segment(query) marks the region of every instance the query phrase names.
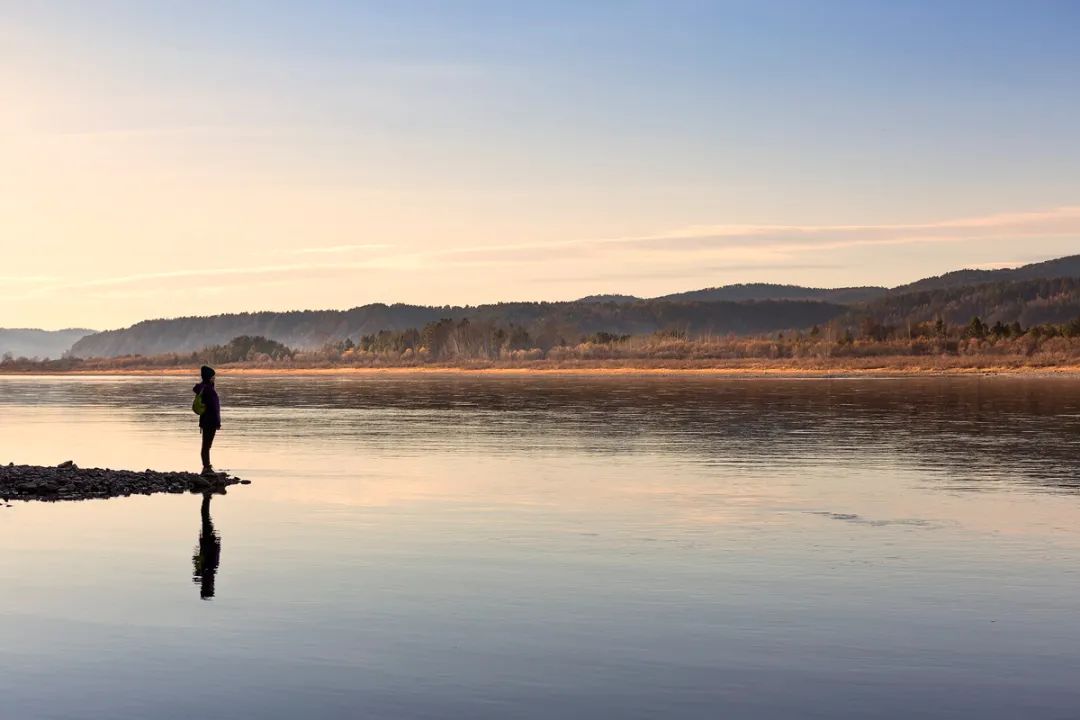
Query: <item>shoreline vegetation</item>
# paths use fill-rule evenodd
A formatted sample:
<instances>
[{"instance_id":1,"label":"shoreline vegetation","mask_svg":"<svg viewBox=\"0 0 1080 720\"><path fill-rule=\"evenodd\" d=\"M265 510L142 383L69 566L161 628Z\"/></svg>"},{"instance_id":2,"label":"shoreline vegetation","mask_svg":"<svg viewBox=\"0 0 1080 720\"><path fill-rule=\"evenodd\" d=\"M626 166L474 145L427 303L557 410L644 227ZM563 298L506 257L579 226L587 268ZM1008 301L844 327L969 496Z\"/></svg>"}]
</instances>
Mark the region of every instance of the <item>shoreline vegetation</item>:
<instances>
[{"instance_id":1,"label":"shoreline vegetation","mask_svg":"<svg viewBox=\"0 0 1080 720\"><path fill-rule=\"evenodd\" d=\"M1025 362L1026 358L971 358L961 363L944 363L939 361L885 356L870 362L843 364L732 361L725 363L646 363L638 364L593 362L556 365L544 362L503 365L499 363L413 366L257 367L242 363L219 366L220 372L235 376L302 376L427 375L552 376L591 375L676 375L754 378L759 377L830 378L981 375L1080 376L1080 360L1067 364L1040 364ZM97 369L0 371L0 377L80 376L91 377L187 376L198 373L198 364L185 367L136 367Z\"/></svg>"},{"instance_id":2,"label":"shoreline vegetation","mask_svg":"<svg viewBox=\"0 0 1080 720\"><path fill-rule=\"evenodd\" d=\"M51 374L106 375L187 374L205 363L235 374L471 373L537 374L684 373L742 376L765 375L817 376L994 373L1080 374L1080 319L1061 325L1044 324L1024 329L1018 323L987 325L976 316L967 326L948 327L942 321L898 328L866 323L856 332L836 326L758 336L690 336L687 332L669 331L633 336L599 332L570 343L561 338L545 347L530 346L530 338L519 329L462 321L439 321L420 330L388 331L330 342L315 350L296 350L268 338L245 336L195 352L96 358L67 357L55 360L2 357L0 374Z\"/></svg>"}]
</instances>

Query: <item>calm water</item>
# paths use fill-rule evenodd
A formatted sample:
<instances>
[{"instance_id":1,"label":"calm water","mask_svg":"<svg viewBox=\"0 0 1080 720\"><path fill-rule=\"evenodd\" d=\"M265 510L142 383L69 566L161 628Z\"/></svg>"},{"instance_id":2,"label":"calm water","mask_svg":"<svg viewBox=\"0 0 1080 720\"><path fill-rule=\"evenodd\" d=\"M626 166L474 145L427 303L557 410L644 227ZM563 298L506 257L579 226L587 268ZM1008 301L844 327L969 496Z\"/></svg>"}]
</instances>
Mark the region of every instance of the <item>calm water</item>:
<instances>
[{"instance_id":1,"label":"calm water","mask_svg":"<svg viewBox=\"0 0 1080 720\"><path fill-rule=\"evenodd\" d=\"M588 378L223 379L218 383L226 410L214 462L255 482L213 499L204 523L199 495L174 495L0 508L0 715L4 718L194 718L1080 718L1080 381L991 379L845 381ZM198 469L198 442L188 381L180 379L2 379L0 383L0 461L136 468Z\"/></svg>"}]
</instances>

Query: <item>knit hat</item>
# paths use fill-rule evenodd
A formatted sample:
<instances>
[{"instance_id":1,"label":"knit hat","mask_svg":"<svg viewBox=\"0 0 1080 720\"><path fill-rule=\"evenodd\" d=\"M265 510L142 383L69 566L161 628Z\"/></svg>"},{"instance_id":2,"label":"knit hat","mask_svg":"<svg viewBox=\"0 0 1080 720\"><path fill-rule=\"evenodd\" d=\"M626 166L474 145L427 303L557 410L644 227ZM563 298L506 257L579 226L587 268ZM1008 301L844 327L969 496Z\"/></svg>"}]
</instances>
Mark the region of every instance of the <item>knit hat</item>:
<instances>
[{"instance_id":1,"label":"knit hat","mask_svg":"<svg viewBox=\"0 0 1080 720\"><path fill-rule=\"evenodd\" d=\"M202 381L207 382L216 375L215 370L209 366L203 365L200 370Z\"/></svg>"}]
</instances>

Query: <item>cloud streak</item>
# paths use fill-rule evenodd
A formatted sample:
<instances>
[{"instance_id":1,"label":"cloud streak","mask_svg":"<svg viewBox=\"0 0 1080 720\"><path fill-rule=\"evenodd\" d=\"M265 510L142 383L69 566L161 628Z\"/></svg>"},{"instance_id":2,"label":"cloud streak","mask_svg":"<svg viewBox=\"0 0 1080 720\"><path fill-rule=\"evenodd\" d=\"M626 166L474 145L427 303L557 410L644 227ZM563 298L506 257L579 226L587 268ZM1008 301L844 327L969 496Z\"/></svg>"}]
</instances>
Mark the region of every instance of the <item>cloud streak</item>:
<instances>
[{"instance_id":1,"label":"cloud streak","mask_svg":"<svg viewBox=\"0 0 1080 720\"><path fill-rule=\"evenodd\" d=\"M1068 206L1040 212L1008 213L922 223L888 224L785 225L716 225L692 226L645 235L558 241L543 243L506 243L454 248L410 255L414 257L447 258L470 256L492 259L500 257L512 262L515 257L528 261L534 260L545 251L564 253L573 250L584 252L607 248L633 249L637 247L654 247L674 253L696 249L730 249L743 248L760 252L794 253L879 245L945 244L994 238L1080 237L1080 206Z\"/></svg>"},{"instance_id":2,"label":"cloud streak","mask_svg":"<svg viewBox=\"0 0 1080 720\"><path fill-rule=\"evenodd\" d=\"M983 216L918 223L875 224L797 225L741 225L729 224L692 226L647 236L609 239L605 242L631 242L639 240L673 239L703 237L746 237L764 235L805 235L863 233L874 235L885 233L903 233L909 235L923 231L960 230L991 232L1067 232L1074 233L1080 231L1080 206L1065 206L1044 211L994 214Z\"/></svg>"},{"instance_id":3,"label":"cloud streak","mask_svg":"<svg viewBox=\"0 0 1080 720\"><path fill-rule=\"evenodd\" d=\"M378 250L392 248L393 246L387 243L365 243L361 244L351 244L323 247L301 248L293 250L287 251L287 254L296 255L341 254L363 250Z\"/></svg>"},{"instance_id":4,"label":"cloud streak","mask_svg":"<svg viewBox=\"0 0 1080 720\"><path fill-rule=\"evenodd\" d=\"M359 271L410 272L530 265L538 270L531 278L572 277L584 282L615 278L629 279L700 276L714 271L761 270L809 267L804 258L807 253L825 254L857 247L954 244L999 239L1080 237L1080 206L1067 206L1038 212L1005 213L921 223L806 225L697 225L639 236L493 244L435 249L394 249L390 243L374 242L284 250L284 254L313 259L243 267L204 268L130 274L72 282L49 276L0 278L0 282L21 297L39 297L60 292L107 293L152 284L157 291L194 279L232 279L232 287L309 280ZM378 251L365 257L348 258L351 253ZM834 257L821 258L835 267ZM594 273L582 272L583 268L596 268Z\"/></svg>"}]
</instances>

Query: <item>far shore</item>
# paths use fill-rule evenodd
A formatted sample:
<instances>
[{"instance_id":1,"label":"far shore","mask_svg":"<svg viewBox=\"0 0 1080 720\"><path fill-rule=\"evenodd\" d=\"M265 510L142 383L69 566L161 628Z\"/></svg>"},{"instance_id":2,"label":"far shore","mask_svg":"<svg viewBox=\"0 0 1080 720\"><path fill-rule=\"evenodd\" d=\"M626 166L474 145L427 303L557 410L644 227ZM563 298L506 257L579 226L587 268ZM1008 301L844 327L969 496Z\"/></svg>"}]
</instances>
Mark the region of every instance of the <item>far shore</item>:
<instances>
[{"instance_id":1,"label":"far shore","mask_svg":"<svg viewBox=\"0 0 1080 720\"><path fill-rule=\"evenodd\" d=\"M435 365L299 367L295 366L256 366L245 364L224 364L217 367L220 374L238 376L371 376L390 375L561 376L587 376L666 375L753 378L780 377L801 378L980 376L992 375L1013 376L1080 376L1080 365L1071 363L1033 362L1026 358L954 357L907 357L847 358L833 360L770 360L754 359L719 361L654 361L637 363L624 361L603 361L502 363ZM63 370L29 368L16 370L0 368L1 376L197 376L198 367L131 367L87 367Z\"/></svg>"}]
</instances>

